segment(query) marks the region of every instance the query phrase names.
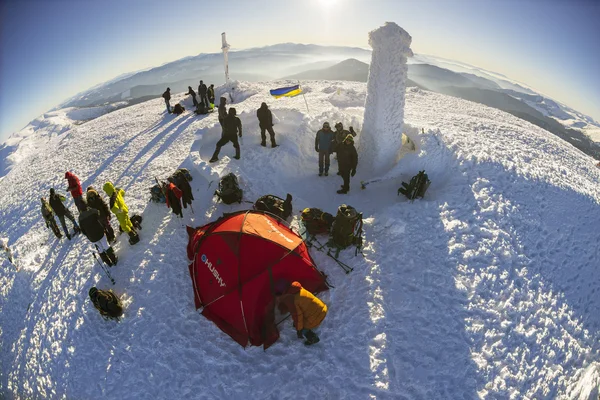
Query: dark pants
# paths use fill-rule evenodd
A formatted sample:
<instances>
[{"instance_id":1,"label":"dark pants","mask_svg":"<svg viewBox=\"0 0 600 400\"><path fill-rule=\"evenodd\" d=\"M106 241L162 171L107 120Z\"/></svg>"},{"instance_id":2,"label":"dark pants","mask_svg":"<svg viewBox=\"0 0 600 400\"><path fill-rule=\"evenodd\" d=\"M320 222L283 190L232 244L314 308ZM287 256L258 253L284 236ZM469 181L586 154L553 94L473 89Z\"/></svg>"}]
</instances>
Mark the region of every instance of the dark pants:
<instances>
[{"instance_id":1,"label":"dark pants","mask_svg":"<svg viewBox=\"0 0 600 400\"><path fill-rule=\"evenodd\" d=\"M202 94L199 94L200 98L200 103L204 104L206 107L210 107L209 106L208 98L206 93Z\"/></svg>"},{"instance_id":2,"label":"dark pants","mask_svg":"<svg viewBox=\"0 0 600 400\"><path fill-rule=\"evenodd\" d=\"M109 242L113 242L115 239L115 235L114 230L111 225L108 217L100 217L99 220L101 224L104 228L104 231L106 235L106 237Z\"/></svg>"},{"instance_id":3,"label":"dark pants","mask_svg":"<svg viewBox=\"0 0 600 400\"><path fill-rule=\"evenodd\" d=\"M238 140L238 136L234 135L232 136L224 136L217 142L215 151L213 155L213 159L214 158L218 157L221 147L222 147L230 141L231 141L233 145L236 150L236 157L240 157L240 148Z\"/></svg>"},{"instance_id":4,"label":"dark pants","mask_svg":"<svg viewBox=\"0 0 600 400\"><path fill-rule=\"evenodd\" d=\"M63 215L58 215L58 217L61 223L63 230L67 236L69 232L66 225L65 218L65 217L69 219L72 222L73 226L79 228L77 223L69 209L65 209L65 214Z\"/></svg>"},{"instance_id":5,"label":"dark pants","mask_svg":"<svg viewBox=\"0 0 600 400\"><path fill-rule=\"evenodd\" d=\"M342 189L346 191L349 191L350 189L350 170L341 170L340 173L343 179L343 185Z\"/></svg>"},{"instance_id":6,"label":"dark pants","mask_svg":"<svg viewBox=\"0 0 600 400\"><path fill-rule=\"evenodd\" d=\"M75 204L79 212L80 213L86 210L87 207L84 201L82 196L78 196L80 197L73 197L74 201Z\"/></svg>"},{"instance_id":7,"label":"dark pants","mask_svg":"<svg viewBox=\"0 0 600 400\"><path fill-rule=\"evenodd\" d=\"M198 102L196 98L196 96L192 95L192 98L194 107L197 107L198 106Z\"/></svg>"},{"instance_id":8,"label":"dark pants","mask_svg":"<svg viewBox=\"0 0 600 400\"><path fill-rule=\"evenodd\" d=\"M328 173L330 165L330 154L331 154L328 149L327 151L319 151L319 173L323 173L323 170Z\"/></svg>"},{"instance_id":9,"label":"dark pants","mask_svg":"<svg viewBox=\"0 0 600 400\"><path fill-rule=\"evenodd\" d=\"M272 126L270 127L261 127L261 140L263 145L266 144L266 135L265 131L268 131L270 136L271 144L273 146L277 145L276 144L275 139L275 134L273 129Z\"/></svg>"},{"instance_id":10,"label":"dark pants","mask_svg":"<svg viewBox=\"0 0 600 400\"><path fill-rule=\"evenodd\" d=\"M165 98L165 102L168 114L169 113L171 113L171 109L170 105L169 100L166 100Z\"/></svg>"}]
</instances>

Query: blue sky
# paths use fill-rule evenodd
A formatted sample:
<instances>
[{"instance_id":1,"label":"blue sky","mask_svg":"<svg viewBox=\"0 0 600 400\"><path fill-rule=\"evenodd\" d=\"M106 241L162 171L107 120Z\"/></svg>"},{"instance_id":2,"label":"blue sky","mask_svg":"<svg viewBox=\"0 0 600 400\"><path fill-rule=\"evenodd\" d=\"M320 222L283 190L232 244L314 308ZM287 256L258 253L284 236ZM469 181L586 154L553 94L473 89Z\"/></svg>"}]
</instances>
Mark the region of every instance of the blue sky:
<instances>
[{"instance_id":1,"label":"blue sky","mask_svg":"<svg viewBox=\"0 0 600 400\"><path fill-rule=\"evenodd\" d=\"M219 1L89 0L0 0L0 141L38 116L72 95L123 73L150 67L190 55L220 51L220 32L226 31L232 47L240 49L285 42L313 43L367 47L367 33L388 21L396 22L412 35L414 51L462 61L504 74L522 82L600 121L600 0L498 0L494 1L480 0L273 0Z\"/></svg>"}]
</instances>

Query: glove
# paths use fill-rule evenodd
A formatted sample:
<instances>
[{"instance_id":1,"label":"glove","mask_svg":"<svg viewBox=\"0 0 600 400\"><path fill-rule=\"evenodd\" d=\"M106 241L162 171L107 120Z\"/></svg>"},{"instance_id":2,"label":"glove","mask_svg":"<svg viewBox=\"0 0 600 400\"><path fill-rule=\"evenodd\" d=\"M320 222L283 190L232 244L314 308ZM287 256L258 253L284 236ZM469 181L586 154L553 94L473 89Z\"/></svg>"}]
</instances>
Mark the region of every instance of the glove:
<instances>
[{"instance_id":1,"label":"glove","mask_svg":"<svg viewBox=\"0 0 600 400\"><path fill-rule=\"evenodd\" d=\"M241 138L242 137L242 133L240 133L237 135Z\"/></svg>"},{"instance_id":2,"label":"glove","mask_svg":"<svg viewBox=\"0 0 600 400\"><path fill-rule=\"evenodd\" d=\"M302 339L304 338L301 330L298 330L297 333L297 337L298 339Z\"/></svg>"},{"instance_id":3,"label":"glove","mask_svg":"<svg viewBox=\"0 0 600 400\"><path fill-rule=\"evenodd\" d=\"M354 177L356 173L356 170L352 170L351 172L351 176Z\"/></svg>"},{"instance_id":4,"label":"glove","mask_svg":"<svg viewBox=\"0 0 600 400\"><path fill-rule=\"evenodd\" d=\"M319 152L319 151L318 147L315 147L315 151L318 152Z\"/></svg>"}]
</instances>

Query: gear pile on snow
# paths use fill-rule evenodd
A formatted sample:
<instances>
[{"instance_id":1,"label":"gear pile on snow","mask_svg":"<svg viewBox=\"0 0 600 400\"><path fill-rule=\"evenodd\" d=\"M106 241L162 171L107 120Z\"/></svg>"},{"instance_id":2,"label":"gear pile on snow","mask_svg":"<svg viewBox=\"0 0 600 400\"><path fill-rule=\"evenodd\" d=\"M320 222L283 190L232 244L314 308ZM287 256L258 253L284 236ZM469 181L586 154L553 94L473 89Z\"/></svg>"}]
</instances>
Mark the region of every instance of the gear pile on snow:
<instances>
[{"instance_id":1,"label":"gear pile on snow","mask_svg":"<svg viewBox=\"0 0 600 400\"><path fill-rule=\"evenodd\" d=\"M284 220L288 219L292 212L292 195L288 193L285 200L277 196L271 195L266 195L261 197L254 203L253 208L256 210L268 212L277 216Z\"/></svg>"},{"instance_id":2,"label":"gear pile on snow","mask_svg":"<svg viewBox=\"0 0 600 400\"><path fill-rule=\"evenodd\" d=\"M243 190L239 186L237 176L233 173L229 173L220 179L217 189L214 194L225 204L231 204L235 202L241 203L243 194Z\"/></svg>"},{"instance_id":3,"label":"gear pile on snow","mask_svg":"<svg viewBox=\"0 0 600 400\"><path fill-rule=\"evenodd\" d=\"M402 194L406 196L409 200L413 200L417 198L423 198L427 189L431 183L427 175L424 170L412 177L409 183L402 182L402 187L398 189L398 195Z\"/></svg>"}]
</instances>

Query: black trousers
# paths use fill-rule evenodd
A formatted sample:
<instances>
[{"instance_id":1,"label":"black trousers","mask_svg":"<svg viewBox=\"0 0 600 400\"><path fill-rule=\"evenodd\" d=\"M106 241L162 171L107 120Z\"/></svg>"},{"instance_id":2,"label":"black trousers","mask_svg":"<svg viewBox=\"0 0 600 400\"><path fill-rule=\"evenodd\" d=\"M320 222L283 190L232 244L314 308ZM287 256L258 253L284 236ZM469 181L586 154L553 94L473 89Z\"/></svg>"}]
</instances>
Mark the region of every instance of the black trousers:
<instances>
[{"instance_id":1,"label":"black trousers","mask_svg":"<svg viewBox=\"0 0 600 400\"><path fill-rule=\"evenodd\" d=\"M343 179L343 189L347 191L351 190L350 189L350 170L341 170L340 173Z\"/></svg>"},{"instance_id":2,"label":"black trousers","mask_svg":"<svg viewBox=\"0 0 600 400\"><path fill-rule=\"evenodd\" d=\"M275 134L273 129L272 126L271 127L267 127L265 128L261 127L261 137L262 143L265 143L266 141L266 131L268 131L270 136L271 143L273 146L276 142L275 141Z\"/></svg>"},{"instance_id":3,"label":"black trousers","mask_svg":"<svg viewBox=\"0 0 600 400\"><path fill-rule=\"evenodd\" d=\"M319 151L319 172L322 173L323 171L327 172L329 171L330 163L330 156L331 154L329 150L325 151Z\"/></svg>"}]
</instances>

